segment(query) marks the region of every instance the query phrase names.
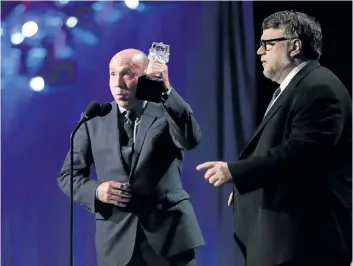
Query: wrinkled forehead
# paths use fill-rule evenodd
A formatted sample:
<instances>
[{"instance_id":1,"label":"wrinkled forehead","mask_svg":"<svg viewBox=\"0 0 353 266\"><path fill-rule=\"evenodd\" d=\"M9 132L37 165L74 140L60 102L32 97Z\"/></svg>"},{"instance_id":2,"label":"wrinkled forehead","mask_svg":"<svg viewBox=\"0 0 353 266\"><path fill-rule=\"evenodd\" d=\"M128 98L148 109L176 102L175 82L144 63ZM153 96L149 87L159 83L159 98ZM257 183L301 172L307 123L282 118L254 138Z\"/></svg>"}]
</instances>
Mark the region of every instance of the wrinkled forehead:
<instances>
[{"instance_id":1,"label":"wrinkled forehead","mask_svg":"<svg viewBox=\"0 0 353 266\"><path fill-rule=\"evenodd\" d=\"M275 39L276 38L284 37L284 29L280 28L281 29L277 29L269 28L271 29L267 29L263 30L261 38L261 40Z\"/></svg>"},{"instance_id":2,"label":"wrinkled forehead","mask_svg":"<svg viewBox=\"0 0 353 266\"><path fill-rule=\"evenodd\" d=\"M120 70L125 69L132 69L141 67L141 57L138 53L137 55L131 56L126 56L122 55L114 56L111 60L109 66L110 69Z\"/></svg>"}]
</instances>

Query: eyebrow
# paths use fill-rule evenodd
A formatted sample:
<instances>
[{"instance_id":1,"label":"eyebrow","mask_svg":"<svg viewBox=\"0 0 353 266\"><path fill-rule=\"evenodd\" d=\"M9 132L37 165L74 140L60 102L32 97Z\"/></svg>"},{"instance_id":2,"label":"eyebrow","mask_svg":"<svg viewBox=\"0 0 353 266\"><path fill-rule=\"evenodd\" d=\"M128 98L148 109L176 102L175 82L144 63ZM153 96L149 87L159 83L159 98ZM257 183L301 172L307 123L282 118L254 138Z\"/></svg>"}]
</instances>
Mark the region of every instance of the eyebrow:
<instances>
[{"instance_id":1,"label":"eyebrow","mask_svg":"<svg viewBox=\"0 0 353 266\"><path fill-rule=\"evenodd\" d=\"M127 67L125 67L121 69L111 68L109 68L109 71L118 71L122 72L127 70L131 70L131 68Z\"/></svg>"}]
</instances>

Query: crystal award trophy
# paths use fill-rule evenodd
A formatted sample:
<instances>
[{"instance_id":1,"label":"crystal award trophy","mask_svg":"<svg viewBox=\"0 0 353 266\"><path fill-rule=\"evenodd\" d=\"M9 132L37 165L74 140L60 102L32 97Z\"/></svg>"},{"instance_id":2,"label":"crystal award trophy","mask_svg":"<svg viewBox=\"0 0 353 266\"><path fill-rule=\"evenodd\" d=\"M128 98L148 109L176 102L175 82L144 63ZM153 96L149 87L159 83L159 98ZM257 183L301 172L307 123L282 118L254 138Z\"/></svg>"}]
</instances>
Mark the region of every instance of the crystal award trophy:
<instances>
[{"instance_id":1,"label":"crystal award trophy","mask_svg":"<svg viewBox=\"0 0 353 266\"><path fill-rule=\"evenodd\" d=\"M169 62L169 58L170 52L169 53L170 46L165 44L164 45L162 41L161 43L153 42L151 48L149 49L149 53L148 58L151 60L159 60L163 63L166 64Z\"/></svg>"},{"instance_id":2,"label":"crystal award trophy","mask_svg":"<svg viewBox=\"0 0 353 266\"><path fill-rule=\"evenodd\" d=\"M147 75L142 75L139 79L137 84L136 93L136 98L141 100L145 100L155 102L162 102L162 95L166 90L164 86L163 81L159 78L151 77ZM162 42L158 43L159 42L153 42L150 49L149 48L149 53L148 57L150 61L154 60L158 60L165 64L169 62L170 46Z\"/></svg>"}]
</instances>

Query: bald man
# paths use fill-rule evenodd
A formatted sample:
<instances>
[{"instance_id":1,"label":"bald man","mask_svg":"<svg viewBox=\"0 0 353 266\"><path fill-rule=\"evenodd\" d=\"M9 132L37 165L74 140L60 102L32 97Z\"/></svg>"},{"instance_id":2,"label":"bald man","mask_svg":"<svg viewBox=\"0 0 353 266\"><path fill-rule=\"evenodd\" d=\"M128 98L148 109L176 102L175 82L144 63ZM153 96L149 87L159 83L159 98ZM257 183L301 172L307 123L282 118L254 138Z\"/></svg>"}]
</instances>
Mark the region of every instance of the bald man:
<instances>
[{"instance_id":1,"label":"bald man","mask_svg":"<svg viewBox=\"0 0 353 266\"><path fill-rule=\"evenodd\" d=\"M196 266L195 248L204 245L204 240L187 193L182 187L181 176L184 152L196 147L200 141L201 131L190 107L170 85L167 66L159 61L150 61L143 52L133 49L126 49L114 55L109 64L110 88L114 101L112 101L112 110L106 117L97 117L88 121L87 128L83 125L77 132L74 141L74 200L96 215L96 246L98 266ZM162 79L166 90L161 93L162 104L138 100L135 96L139 77L145 74ZM58 183L63 192L69 195L70 163L69 152L58 176ZM97 181L90 179L90 166L94 163L97 175Z\"/></svg>"}]
</instances>

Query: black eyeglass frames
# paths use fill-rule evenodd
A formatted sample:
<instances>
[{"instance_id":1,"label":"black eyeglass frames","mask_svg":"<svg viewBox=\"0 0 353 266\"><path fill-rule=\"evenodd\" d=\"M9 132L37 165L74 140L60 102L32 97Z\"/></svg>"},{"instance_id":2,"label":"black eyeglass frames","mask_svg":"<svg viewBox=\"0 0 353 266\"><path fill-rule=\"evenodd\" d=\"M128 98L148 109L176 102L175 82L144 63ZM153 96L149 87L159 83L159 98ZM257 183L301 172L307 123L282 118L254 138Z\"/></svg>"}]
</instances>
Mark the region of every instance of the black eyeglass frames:
<instances>
[{"instance_id":1,"label":"black eyeglass frames","mask_svg":"<svg viewBox=\"0 0 353 266\"><path fill-rule=\"evenodd\" d=\"M271 45L271 47L277 43L278 42L288 40L292 40L295 38L283 37L279 37L281 38L276 38L264 40L260 40L260 44L259 42L260 47L262 47L266 50L270 50L269 49L268 45Z\"/></svg>"}]
</instances>

